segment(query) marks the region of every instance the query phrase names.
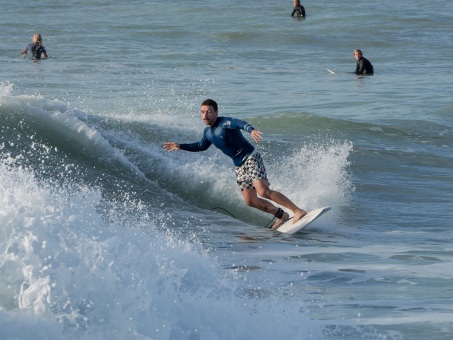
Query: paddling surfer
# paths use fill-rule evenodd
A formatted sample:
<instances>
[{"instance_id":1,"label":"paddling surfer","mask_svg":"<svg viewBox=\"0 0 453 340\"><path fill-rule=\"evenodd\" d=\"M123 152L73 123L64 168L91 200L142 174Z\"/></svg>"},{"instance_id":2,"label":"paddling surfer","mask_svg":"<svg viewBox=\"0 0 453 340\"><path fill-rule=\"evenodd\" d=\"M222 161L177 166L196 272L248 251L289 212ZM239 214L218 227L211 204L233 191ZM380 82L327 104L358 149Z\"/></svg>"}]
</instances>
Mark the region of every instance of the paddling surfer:
<instances>
[{"instance_id":1,"label":"paddling surfer","mask_svg":"<svg viewBox=\"0 0 453 340\"><path fill-rule=\"evenodd\" d=\"M165 142L163 148L169 152L179 150L194 152L206 151L213 144L233 160L233 162L236 167L236 175L237 183L241 190L245 203L249 206L274 215L277 219L271 229L276 229L289 219L289 214L284 211L270 202L270 200L292 211L294 215L293 219L293 223L301 219L307 212L297 206L284 195L279 192L270 189L266 171L262 157L252 144L248 142L242 134L241 130L248 131L255 142L260 142L263 134L247 122L235 118L218 116L218 105L213 99L206 99L201 105L200 112L203 122L208 125L205 129L201 141L188 144L180 144L173 142Z\"/></svg>"}]
</instances>

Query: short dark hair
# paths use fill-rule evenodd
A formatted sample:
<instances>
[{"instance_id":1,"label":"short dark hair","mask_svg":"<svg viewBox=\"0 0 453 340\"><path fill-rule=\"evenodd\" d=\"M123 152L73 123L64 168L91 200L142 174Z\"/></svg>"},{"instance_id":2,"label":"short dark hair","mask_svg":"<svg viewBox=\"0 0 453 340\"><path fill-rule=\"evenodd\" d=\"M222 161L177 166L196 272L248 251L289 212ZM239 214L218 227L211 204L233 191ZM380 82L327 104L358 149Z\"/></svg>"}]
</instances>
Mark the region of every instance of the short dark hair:
<instances>
[{"instance_id":1,"label":"short dark hair","mask_svg":"<svg viewBox=\"0 0 453 340\"><path fill-rule=\"evenodd\" d=\"M213 100L211 99L207 99L202 102L201 106L209 106L213 107L216 112L218 111L218 107L217 103Z\"/></svg>"}]
</instances>

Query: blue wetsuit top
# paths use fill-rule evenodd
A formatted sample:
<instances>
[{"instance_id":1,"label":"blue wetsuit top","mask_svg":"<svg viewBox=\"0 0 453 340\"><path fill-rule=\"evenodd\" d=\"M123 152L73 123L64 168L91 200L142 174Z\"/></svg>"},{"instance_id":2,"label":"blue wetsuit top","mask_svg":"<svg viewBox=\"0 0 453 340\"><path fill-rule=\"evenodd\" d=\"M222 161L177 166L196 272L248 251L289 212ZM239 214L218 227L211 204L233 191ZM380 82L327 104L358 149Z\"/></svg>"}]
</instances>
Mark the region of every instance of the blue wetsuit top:
<instances>
[{"instance_id":1,"label":"blue wetsuit top","mask_svg":"<svg viewBox=\"0 0 453 340\"><path fill-rule=\"evenodd\" d=\"M42 45L36 48L34 43L29 43L26 47L27 52L28 50L28 55L33 59L41 59L42 53L48 54L47 53L45 49Z\"/></svg>"},{"instance_id":2,"label":"blue wetsuit top","mask_svg":"<svg viewBox=\"0 0 453 340\"><path fill-rule=\"evenodd\" d=\"M200 142L188 144L179 144L182 150L194 152L205 151L213 144L233 160L235 166L241 166L247 159L254 149L253 145L247 141L240 130L246 131L250 133L254 129L253 126L246 122L238 119L227 117L218 117L213 126L205 128L203 136Z\"/></svg>"}]
</instances>

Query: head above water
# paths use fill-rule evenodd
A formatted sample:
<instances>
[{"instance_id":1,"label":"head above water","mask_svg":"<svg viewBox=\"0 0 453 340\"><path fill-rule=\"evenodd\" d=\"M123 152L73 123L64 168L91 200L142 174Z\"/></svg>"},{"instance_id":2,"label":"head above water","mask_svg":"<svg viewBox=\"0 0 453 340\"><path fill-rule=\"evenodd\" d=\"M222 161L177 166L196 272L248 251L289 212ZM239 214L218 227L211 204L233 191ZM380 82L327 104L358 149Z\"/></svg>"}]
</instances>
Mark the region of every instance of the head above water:
<instances>
[{"instance_id":1,"label":"head above water","mask_svg":"<svg viewBox=\"0 0 453 340\"><path fill-rule=\"evenodd\" d=\"M359 49L355 49L354 52L354 56L357 58L355 59L360 59L363 55L362 51Z\"/></svg>"},{"instance_id":2,"label":"head above water","mask_svg":"<svg viewBox=\"0 0 453 340\"><path fill-rule=\"evenodd\" d=\"M40 43L38 44L42 45L42 38L41 34L37 33L34 33L33 37L32 39L33 43Z\"/></svg>"},{"instance_id":3,"label":"head above water","mask_svg":"<svg viewBox=\"0 0 453 340\"><path fill-rule=\"evenodd\" d=\"M208 125L212 127L218 117L218 106L216 102L211 99L207 99L202 102L200 109L200 113L203 121L206 125Z\"/></svg>"},{"instance_id":4,"label":"head above water","mask_svg":"<svg viewBox=\"0 0 453 340\"><path fill-rule=\"evenodd\" d=\"M218 111L218 107L217 103L213 100L211 99L207 99L202 102L201 106L209 106L213 107L215 111Z\"/></svg>"}]
</instances>

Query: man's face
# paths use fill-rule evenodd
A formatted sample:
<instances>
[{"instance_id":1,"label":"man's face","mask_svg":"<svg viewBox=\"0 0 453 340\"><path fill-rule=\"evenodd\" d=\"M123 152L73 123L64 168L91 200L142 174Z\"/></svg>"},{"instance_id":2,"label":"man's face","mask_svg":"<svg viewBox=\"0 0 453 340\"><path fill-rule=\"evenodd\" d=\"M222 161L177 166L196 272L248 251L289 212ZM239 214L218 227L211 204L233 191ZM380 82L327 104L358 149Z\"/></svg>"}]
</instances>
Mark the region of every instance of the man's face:
<instances>
[{"instance_id":1,"label":"man's face","mask_svg":"<svg viewBox=\"0 0 453 340\"><path fill-rule=\"evenodd\" d=\"M363 55L359 52L358 51L354 52L354 55L357 60L359 60L362 56Z\"/></svg>"},{"instance_id":2,"label":"man's face","mask_svg":"<svg viewBox=\"0 0 453 340\"><path fill-rule=\"evenodd\" d=\"M218 113L216 112L212 106L202 105L200 109L200 113L203 121L206 125L212 126L215 122L218 116Z\"/></svg>"}]
</instances>

